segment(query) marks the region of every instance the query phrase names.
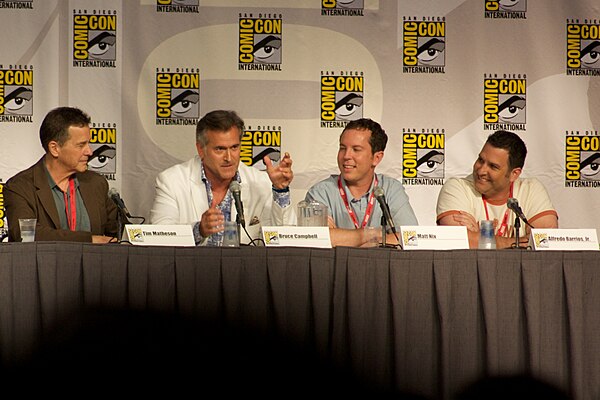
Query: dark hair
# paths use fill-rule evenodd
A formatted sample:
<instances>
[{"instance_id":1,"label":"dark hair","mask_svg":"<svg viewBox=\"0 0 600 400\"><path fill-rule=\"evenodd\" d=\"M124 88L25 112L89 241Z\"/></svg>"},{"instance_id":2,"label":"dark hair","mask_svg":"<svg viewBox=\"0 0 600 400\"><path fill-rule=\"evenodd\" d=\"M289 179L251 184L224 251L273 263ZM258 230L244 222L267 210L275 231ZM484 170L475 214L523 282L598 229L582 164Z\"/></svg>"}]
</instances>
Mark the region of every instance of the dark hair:
<instances>
[{"instance_id":1,"label":"dark hair","mask_svg":"<svg viewBox=\"0 0 600 400\"><path fill-rule=\"evenodd\" d=\"M217 110L208 113L198 121L196 129L196 141L201 144L202 148L206 146L208 140L206 134L209 130L223 132L227 131L234 126L238 128L240 133L240 140L244 132L244 121L239 117L235 111Z\"/></svg>"},{"instance_id":2,"label":"dark hair","mask_svg":"<svg viewBox=\"0 0 600 400\"><path fill-rule=\"evenodd\" d=\"M511 170L515 168L523 168L527 152L526 146L522 139L515 133L507 131L499 130L488 136L486 142L496 148L499 148L507 150L509 154L509 166Z\"/></svg>"},{"instance_id":3,"label":"dark hair","mask_svg":"<svg viewBox=\"0 0 600 400\"><path fill-rule=\"evenodd\" d=\"M81 127L89 126L91 119L87 114L78 108L68 107L59 107L50 111L44 118L40 127L40 139L42 146L47 153L48 151L48 143L55 140L59 145L63 145L70 137L69 130L70 126Z\"/></svg>"},{"instance_id":4,"label":"dark hair","mask_svg":"<svg viewBox=\"0 0 600 400\"><path fill-rule=\"evenodd\" d=\"M388 139L387 135L385 131L380 124L368 118L363 118L351 121L345 126L342 135L347 130L353 129L360 130L371 130L371 135L369 140L372 150L372 154L379 151L384 151L386 147Z\"/></svg>"}]
</instances>

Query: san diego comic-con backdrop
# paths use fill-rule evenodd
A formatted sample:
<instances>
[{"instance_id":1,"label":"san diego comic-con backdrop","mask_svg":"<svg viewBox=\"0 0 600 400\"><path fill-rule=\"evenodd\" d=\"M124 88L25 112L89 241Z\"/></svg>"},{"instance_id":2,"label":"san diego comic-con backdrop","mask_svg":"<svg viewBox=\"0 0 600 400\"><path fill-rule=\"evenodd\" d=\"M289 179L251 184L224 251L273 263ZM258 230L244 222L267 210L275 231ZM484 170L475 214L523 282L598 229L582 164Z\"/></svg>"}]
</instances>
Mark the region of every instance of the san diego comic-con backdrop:
<instances>
[{"instance_id":1,"label":"san diego comic-con backdrop","mask_svg":"<svg viewBox=\"0 0 600 400\"><path fill-rule=\"evenodd\" d=\"M486 137L497 128L515 131L526 141L529 151L523 176L537 176L547 187L564 228L599 228L600 142L600 3L596 0L354 0L0 0L0 176L2 182L31 165L43 154L38 137L39 125L49 109L63 105L78 106L93 116L91 169L104 175L135 215L148 217L154 193L154 179L158 172L195 155L194 128L199 117L214 109L236 109L248 125L242 144L242 162L261 168L264 153L277 160L282 152L290 152L294 161L293 202L298 203L312 184L337 171L336 158L339 134L347 121L366 116L381 122L390 139L380 171L404 181L420 225L434 225L437 194L447 177L467 175Z\"/></svg>"}]
</instances>

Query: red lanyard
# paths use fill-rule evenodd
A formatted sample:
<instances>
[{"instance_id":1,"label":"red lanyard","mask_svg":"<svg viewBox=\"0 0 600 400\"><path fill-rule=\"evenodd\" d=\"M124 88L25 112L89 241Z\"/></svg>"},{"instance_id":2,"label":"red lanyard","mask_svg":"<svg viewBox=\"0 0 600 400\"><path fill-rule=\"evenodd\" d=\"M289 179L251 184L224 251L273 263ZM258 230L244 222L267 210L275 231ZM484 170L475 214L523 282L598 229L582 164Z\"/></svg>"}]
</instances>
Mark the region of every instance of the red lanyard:
<instances>
[{"instance_id":1,"label":"red lanyard","mask_svg":"<svg viewBox=\"0 0 600 400\"><path fill-rule=\"evenodd\" d=\"M375 198L372 190L371 194L370 194L367 208L362 222L362 226L359 227L358 221L356 215L354 211L350 206L344 189L343 188L341 180L341 176L338 176L338 188L343 201L348 213L350 216L354 224L356 229L363 228L365 227L370 219L373 208ZM375 187L378 183L377 177L375 174Z\"/></svg>"},{"instance_id":2,"label":"red lanyard","mask_svg":"<svg viewBox=\"0 0 600 400\"><path fill-rule=\"evenodd\" d=\"M69 193L63 192L64 198L66 215L69 228L71 231L75 231L76 227L76 212L75 189L75 184L73 178L69 178L69 185L68 189Z\"/></svg>"},{"instance_id":3,"label":"red lanyard","mask_svg":"<svg viewBox=\"0 0 600 400\"><path fill-rule=\"evenodd\" d=\"M509 209L507 208L502 219L502 223L498 229L496 236L504 236L508 228ZM487 203L484 196L482 196L482 198L485 210L486 215L486 219L489 220L489 215L487 205ZM511 183L510 188L509 197L513 197L513 183Z\"/></svg>"}]
</instances>

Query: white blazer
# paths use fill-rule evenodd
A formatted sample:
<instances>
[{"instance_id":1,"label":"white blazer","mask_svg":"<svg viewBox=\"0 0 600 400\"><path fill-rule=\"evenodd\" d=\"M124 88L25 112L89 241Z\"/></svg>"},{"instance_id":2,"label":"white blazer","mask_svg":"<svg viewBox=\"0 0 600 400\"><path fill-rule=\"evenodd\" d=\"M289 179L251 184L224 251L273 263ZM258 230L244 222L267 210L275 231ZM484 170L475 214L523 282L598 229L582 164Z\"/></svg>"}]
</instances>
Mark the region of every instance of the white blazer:
<instances>
[{"instance_id":1,"label":"white blazer","mask_svg":"<svg viewBox=\"0 0 600 400\"><path fill-rule=\"evenodd\" d=\"M151 224L188 224L193 225L200 221L202 214L209 208L207 191L204 183L201 179L201 161L198 155L186 162L175 165L161 172L156 178L154 203L150 212L150 218ZM261 237L261 226L278 225L296 225L296 216L295 209L291 204L282 208L273 200L272 185L267 173L240 163L238 169L241 181L241 197L248 234L254 239ZM243 243L250 243L248 237L242 229L240 240ZM231 217L232 222L236 220L237 212L232 202Z\"/></svg>"}]
</instances>

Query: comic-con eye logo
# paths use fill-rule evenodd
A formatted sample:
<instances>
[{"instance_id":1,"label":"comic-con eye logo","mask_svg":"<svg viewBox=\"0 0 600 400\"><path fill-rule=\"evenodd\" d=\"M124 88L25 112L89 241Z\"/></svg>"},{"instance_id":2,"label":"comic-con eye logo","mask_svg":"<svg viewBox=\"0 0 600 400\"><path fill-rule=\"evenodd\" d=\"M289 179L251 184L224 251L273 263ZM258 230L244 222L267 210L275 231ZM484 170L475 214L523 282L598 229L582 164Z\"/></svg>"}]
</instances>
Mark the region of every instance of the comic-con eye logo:
<instances>
[{"instance_id":1,"label":"comic-con eye logo","mask_svg":"<svg viewBox=\"0 0 600 400\"><path fill-rule=\"evenodd\" d=\"M496 130L500 129L509 130L525 130L526 116L526 79L519 77L510 78L495 78L485 77L484 82L484 129L489 130Z\"/></svg>"},{"instance_id":2,"label":"comic-con eye logo","mask_svg":"<svg viewBox=\"0 0 600 400\"><path fill-rule=\"evenodd\" d=\"M402 168L403 183L410 185L443 185L444 176L445 144L445 136L444 129L438 129L434 131L418 131L414 129L405 129L403 135L403 157Z\"/></svg>"},{"instance_id":3,"label":"comic-con eye logo","mask_svg":"<svg viewBox=\"0 0 600 400\"><path fill-rule=\"evenodd\" d=\"M15 9L33 9L33 0L3 0L1 1L0 2L0 9L4 8Z\"/></svg>"},{"instance_id":4,"label":"comic-con eye logo","mask_svg":"<svg viewBox=\"0 0 600 400\"><path fill-rule=\"evenodd\" d=\"M340 16L363 16L364 12L364 0L321 0L321 15Z\"/></svg>"},{"instance_id":5,"label":"comic-con eye logo","mask_svg":"<svg viewBox=\"0 0 600 400\"><path fill-rule=\"evenodd\" d=\"M329 74L322 74L321 79L321 127L337 128L344 127L348 121L359 119L363 117L364 79L363 73L354 72L337 75Z\"/></svg>"},{"instance_id":6,"label":"comic-con eye logo","mask_svg":"<svg viewBox=\"0 0 600 400\"><path fill-rule=\"evenodd\" d=\"M567 75L583 75L600 76L600 25L567 23Z\"/></svg>"},{"instance_id":7,"label":"comic-con eye logo","mask_svg":"<svg viewBox=\"0 0 600 400\"><path fill-rule=\"evenodd\" d=\"M413 247L418 245L418 240L417 236L416 231L412 230L407 230L409 231L403 231L402 237L403 241L403 248L407 246L409 247Z\"/></svg>"},{"instance_id":8,"label":"comic-con eye logo","mask_svg":"<svg viewBox=\"0 0 600 400\"><path fill-rule=\"evenodd\" d=\"M279 239L279 233L276 231L265 231L264 235L265 239L267 245L278 245L280 244Z\"/></svg>"},{"instance_id":9,"label":"comic-con eye logo","mask_svg":"<svg viewBox=\"0 0 600 400\"><path fill-rule=\"evenodd\" d=\"M485 18L493 18L516 19L526 19L527 4L527 0L485 0Z\"/></svg>"},{"instance_id":10,"label":"comic-con eye logo","mask_svg":"<svg viewBox=\"0 0 600 400\"><path fill-rule=\"evenodd\" d=\"M0 72L0 121L5 122L32 122L33 108L33 69L2 69Z\"/></svg>"},{"instance_id":11,"label":"comic-con eye logo","mask_svg":"<svg viewBox=\"0 0 600 400\"><path fill-rule=\"evenodd\" d=\"M269 127L258 127L254 130L250 125L245 131L242 137L240 149L240 161L249 166L253 166L260 170L267 170L263 160L266 155L275 163L279 161L281 157L281 127L272 129Z\"/></svg>"},{"instance_id":12,"label":"comic-con eye logo","mask_svg":"<svg viewBox=\"0 0 600 400\"><path fill-rule=\"evenodd\" d=\"M168 12L191 13L199 13L199 0L156 0L156 12Z\"/></svg>"},{"instance_id":13,"label":"comic-con eye logo","mask_svg":"<svg viewBox=\"0 0 600 400\"><path fill-rule=\"evenodd\" d=\"M282 18L249 18L240 16L239 23L239 33L238 70L276 70L281 71L282 55Z\"/></svg>"},{"instance_id":14,"label":"comic-con eye logo","mask_svg":"<svg viewBox=\"0 0 600 400\"><path fill-rule=\"evenodd\" d=\"M117 130L114 124L104 124L94 124L90 129L91 136L90 145L93 153L88 160L88 169L95 172L102 174L109 180L113 180L116 169L116 142Z\"/></svg>"},{"instance_id":15,"label":"comic-con eye logo","mask_svg":"<svg viewBox=\"0 0 600 400\"><path fill-rule=\"evenodd\" d=\"M93 15L81 14L74 14L73 19L73 67L97 67L114 68L116 59L117 19L116 11L103 11L103 14L98 13Z\"/></svg>"},{"instance_id":16,"label":"comic-con eye logo","mask_svg":"<svg viewBox=\"0 0 600 400\"><path fill-rule=\"evenodd\" d=\"M140 242L138 243L144 242L144 237L143 232L141 228L133 228L127 227L127 230L129 238L131 242Z\"/></svg>"},{"instance_id":17,"label":"comic-con eye logo","mask_svg":"<svg viewBox=\"0 0 600 400\"><path fill-rule=\"evenodd\" d=\"M565 159L565 187L600 187L600 137L596 131L579 132L579 131L567 132L565 139L566 158Z\"/></svg>"},{"instance_id":18,"label":"comic-con eye logo","mask_svg":"<svg viewBox=\"0 0 600 400\"><path fill-rule=\"evenodd\" d=\"M445 21L415 21L405 20L403 23L403 72L410 73L444 73L446 41L445 36Z\"/></svg>"},{"instance_id":19,"label":"comic-con eye logo","mask_svg":"<svg viewBox=\"0 0 600 400\"><path fill-rule=\"evenodd\" d=\"M171 72L167 69L156 73L156 116L158 125L176 124L187 125L191 125L196 123L199 116L199 72Z\"/></svg>"},{"instance_id":20,"label":"comic-con eye logo","mask_svg":"<svg viewBox=\"0 0 600 400\"><path fill-rule=\"evenodd\" d=\"M546 233L535 233L533 236L534 241L536 248L549 248L549 241L548 234Z\"/></svg>"}]
</instances>

